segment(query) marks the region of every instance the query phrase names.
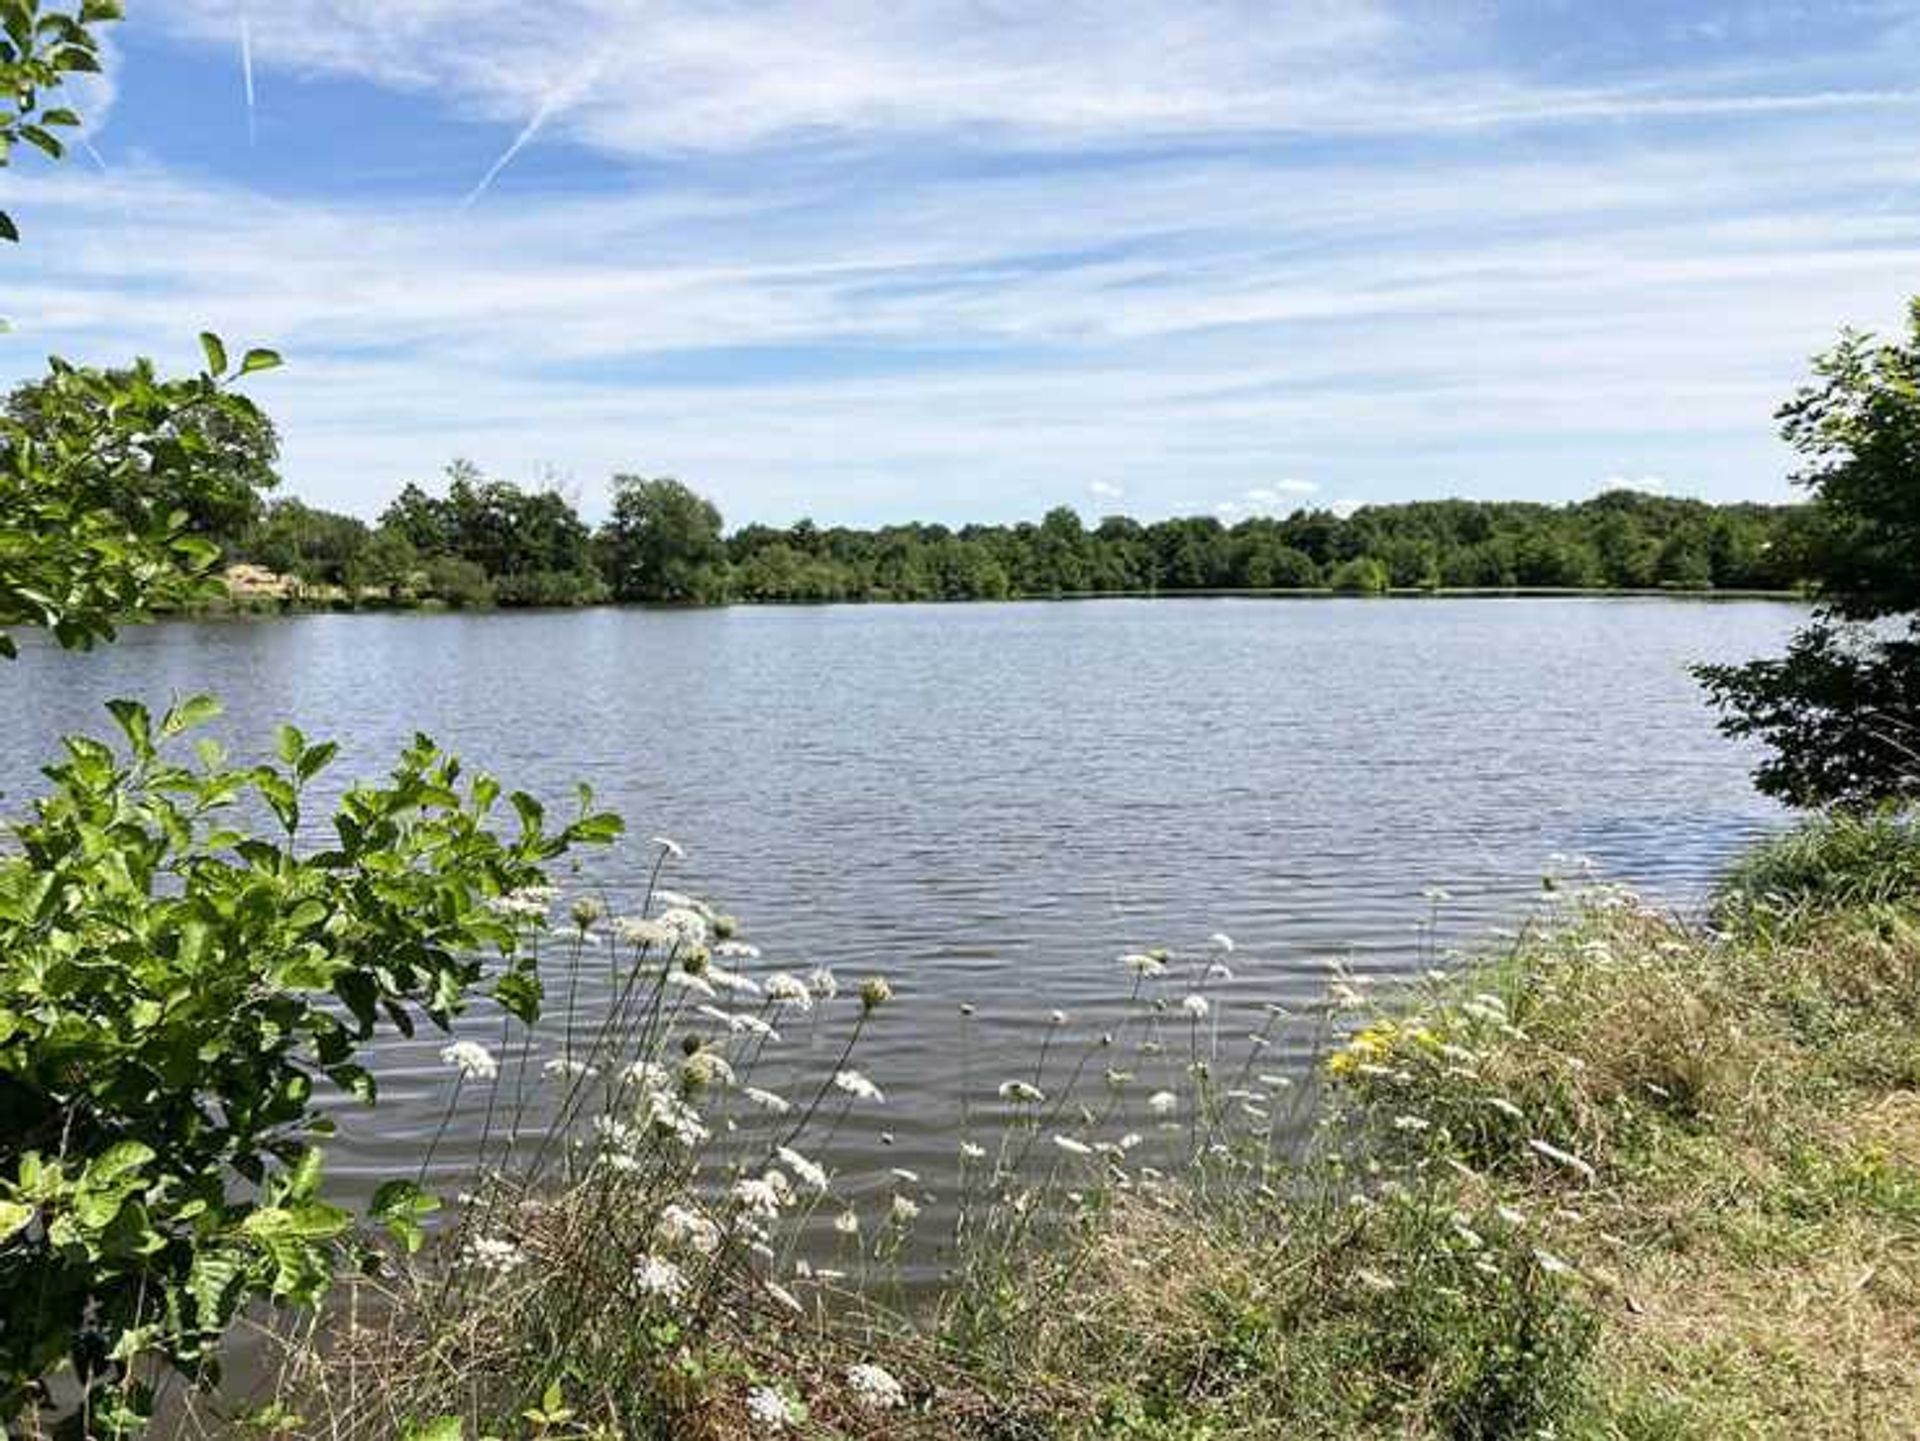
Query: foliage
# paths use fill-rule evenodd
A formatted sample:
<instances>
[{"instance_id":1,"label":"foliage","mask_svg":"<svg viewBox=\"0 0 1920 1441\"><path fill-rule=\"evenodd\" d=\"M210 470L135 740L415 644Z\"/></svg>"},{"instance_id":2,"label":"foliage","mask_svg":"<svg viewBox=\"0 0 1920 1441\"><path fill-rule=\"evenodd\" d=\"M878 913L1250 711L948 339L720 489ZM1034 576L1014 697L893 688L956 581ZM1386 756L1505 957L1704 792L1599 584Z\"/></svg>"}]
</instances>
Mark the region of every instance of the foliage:
<instances>
[{"instance_id":1,"label":"foliage","mask_svg":"<svg viewBox=\"0 0 1920 1441\"><path fill-rule=\"evenodd\" d=\"M1701 667L1698 673L1725 714L1721 727L1731 735L1759 737L1773 752L1755 772L1760 789L1798 806L1837 804L1855 807L1920 796L1920 534L1920 298L1915 298L1905 344L1851 332L1813 364L1818 383L1805 387L1779 412L1784 436L1809 462L1795 480L1814 493L1799 560L1821 603L1813 621L1792 640L1785 656L1744 665Z\"/></svg>"},{"instance_id":2,"label":"foliage","mask_svg":"<svg viewBox=\"0 0 1920 1441\"><path fill-rule=\"evenodd\" d=\"M1798 511L1752 505L1721 506L1618 491L1571 507L1451 501L1365 508L1346 518L1313 509L1225 524L1211 517L1142 522L1113 515L1089 530L1069 507L1056 507L1037 525L894 525L872 530L750 524L723 538L713 505L677 481L616 477L614 515L592 534L569 500L552 490L528 492L455 461L445 497L406 485L371 529L356 518L283 503L254 532L227 538L228 550L314 584L344 586L349 602L370 585L394 601L432 596L457 604L591 605L605 599L719 602L948 601L1141 592L1515 588L1787 589L1797 582ZM443 568L452 559L474 568L456 573ZM310 540L289 546L288 528Z\"/></svg>"},{"instance_id":3,"label":"foliage","mask_svg":"<svg viewBox=\"0 0 1920 1441\"><path fill-rule=\"evenodd\" d=\"M154 468L146 477L138 503L160 514L186 513L186 533L220 541L255 523L262 511L261 493L278 485L279 440L274 425L258 407L187 407L168 418L149 443L154 447L171 446L168 465ZM56 376L19 384L7 398L6 416L43 444L82 428L98 431L106 425L106 416L76 416L73 401L104 407L155 379L151 362L139 361L129 368L85 372L84 387Z\"/></svg>"},{"instance_id":4,"label":"foliage","mask_svg":"<svg viewBox=\"0 0 1920 1441\"><path fill-rule=\"evenodd\" d=\"M1887 812L1861 815L1835 811L1754 847L1732 868L1721 890L1721 906L1737 917L1762 909L1778 913L1814 906L1829 909L1877 906L1920 895L1920 814Z\"/></svg>"},{"instance_id":5,"label":"foliage","mask_svg":"<svg viewBox=\"0 0 1920 1441\"><path fill-rule=\"evenodd\" d=\"M69 75L100 72L100 41L90 28L121 18L120 0L82 0L73 11L44 8L40 0L0 0L0 168L9 164L14 146L23 141L58 161L66 148L55 132L79 127L81 120L70 108L46 104L51 92L58 91ZM0 239L15 241L19 238L14 221L0 210Z\"/></svg>"},{"instance_id":6,"label":"foliage","mask_svg":"<svg viewBox=\"0 0 1920 1441\"><path fill-rule=\"evenodd\" d=\"M218 338L203 336L208 368L194 379L162 380L147 361L119 371L86 370L54 359L47 378L31 387L21 412L0 420L0 622L29 621L47 626L62 646L85 648L113 636L116 620L210 592L203 575L219 554L216 544L195 532L195 518L231 511L270 471L236 471L227 464L226 438L272 434L253 402L228 389L234 379L279 365L277 354L252 349L234 366ZM0 630L0 655L13 655L14 642Z\"/></svg>"},{"instance_id":7,"label":"foliage","mask_svg":"<svg viewBox=\"0 0 1920 1441\"><path fill-rule=\"evenodd\" d=\"M614 477L612 515L602 535L602 560L608 582L617 600L700 601L722 599L725 584L718 573L726 555L721 539L721 516L715 507L676 480L623 475Z\"/></svg>"},{"instance_id":8,"label":"foliage","mask_svg":"<svg viewBox=\"0 0 1920 1441\"><path fill-rule=\"evenodd\" d=\"M308 790L337 749L282 726L276 764L234 766L207 740L192 765L173 758L175 739L219 709L202 696L176 705L156 724L139 704L112 702L125 749L74 736L0 874L0 1287L11 1299L0 1339L0 1418L35 1404L44 1378L64 1361L91 1396L95 1425L108 1432L145 1409L135 1362L154 1357L206 1375L225 1327L251 1298L315 1304L340 1261L353 1218L324 1199L318 1140L331 1130L314 1105L319 1082L371 1101L375 1087L359 1056L383 1023L410 1034L419 1015L446 1027L483 979L486 950L510 958L492 992L526 1015L539 995L500 900L542 882L541 866L576 844L609 839L619 824L582 801L577 820L551 830L537 801L515 792L516 834L491 828L501 787L417 737L384 784L349 788L323 837L302 826ZM256 812L273 817L277 839L248 835L242 822ZM405 1213L417 1199L388 1190L381 1209Z\"/></svg>"}]
</instances>

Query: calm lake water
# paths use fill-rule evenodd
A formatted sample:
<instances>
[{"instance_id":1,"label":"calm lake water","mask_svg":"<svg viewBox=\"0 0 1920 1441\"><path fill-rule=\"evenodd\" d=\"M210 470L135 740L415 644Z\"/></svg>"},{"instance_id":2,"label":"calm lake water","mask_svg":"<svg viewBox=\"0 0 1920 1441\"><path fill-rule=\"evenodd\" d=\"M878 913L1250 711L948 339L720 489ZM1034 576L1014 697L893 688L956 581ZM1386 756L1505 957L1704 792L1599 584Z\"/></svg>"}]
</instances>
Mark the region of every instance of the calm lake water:
<instances>
[{"instance_id":1,"label":"calm lake water","mask_svg":"<svg viewBox=\"0 0 1920 1441\"><path fill-rule=\"evenodd\" d=\"M1776 651L1803 612L1792 604L1631 599L1289 600L1195 599L961 606L306 617L139 627L96 655L64 656L25 636L21 661L0 668L0 812L21 808L63 730L110 731L101 700L216 691L230 708L218 728L241 754L265 753L280 718L343 744L336 781L372 775L419 728L518 786L561 800L583 778L629 820L634 842L589 862L590 880L630 898L652 858L643 838L665 832L689 853L666 880L738 914L769 968L831 963L845 979L885 973L900 996L871 1027L860 1063L887 1092L886 1105L857 1109L835 1146L871 1161L884 1126L887 1162L920 1170L935 1208L954 1167L962 1076L957 1007L979 1008L969 1072L976 1101L1005 1076L1029 1072L1052 1007L1069 1012L1076 1035L1110 1025L1126 995L1117 955L1150 946L1198 947L1215 930L1237 939L1221 1025L1244 1031L1265 1000L1310 1001L1325 986L1325 959L1384 974L1427 964L1428 887L1445 887L1440 944L1470 942L1529 913L1553 856L1577 856L1680 907L1695 902L1729 855L1782 818L1749 788L1750 756L1718 736L1686 665ZM357 1181L411 1173L448 1095L437 1033L383 1046L381 1108L349 1116L329 1164ZM824 1065L850 1012L790 1042ZM472 1154L454 1134L433 1168L450 1184Z\"/></svg>"}]
</instances>

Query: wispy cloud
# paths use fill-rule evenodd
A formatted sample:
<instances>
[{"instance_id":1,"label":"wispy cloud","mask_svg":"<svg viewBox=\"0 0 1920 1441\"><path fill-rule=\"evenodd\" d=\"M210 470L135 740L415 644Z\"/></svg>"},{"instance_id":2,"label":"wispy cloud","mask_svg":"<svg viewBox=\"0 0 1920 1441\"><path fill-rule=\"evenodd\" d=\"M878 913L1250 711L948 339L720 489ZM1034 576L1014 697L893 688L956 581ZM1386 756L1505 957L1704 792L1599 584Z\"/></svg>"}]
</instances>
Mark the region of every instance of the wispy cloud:
<instances>
[{"instance_id":1,"label":"wispy cloud","mask_svg":"<svg viewBox=\"0 0 1920 1441\"><path fill-rule=\"evenodd\" d=\"M1920 151L1888 116L1916 103L1875 22L1763 44L1751 26L1670 41L1711 55L1661 53L1595 6L1551 10L1552 36L1509 34L1515 11L1408 12L1379 1L1275 7L1252 0L1066 0L1056 5L773 3L282 0L243 11L242 75L257 65L277 105L317 73L387 87L417 112L495 124L500 148L459 211L448 203L472 171L377 195L249 183L268 146L229 180L209 153L115 151L112 174L6 172L0 191L35 231L8 280L18 368L38 349L103 360L145 350L188 363L201 325L284 349L292 365L262 385L284 431L290 480L316 501L362 510L460 452L511 475L556 465L587 485L615 468L673 471L716 493L733 519L1028 516L1087 495L1151 515L1220 496L1240 514L1427 494L1574 496L1611 473L1664 475L1677 492L1783 494L1770 408L1839 323L1890 324L1920 269ZM235 0L157 0L143 15L231 66ZM508 167L527 204L476 204Z\"/></svg>"}]
</instances>

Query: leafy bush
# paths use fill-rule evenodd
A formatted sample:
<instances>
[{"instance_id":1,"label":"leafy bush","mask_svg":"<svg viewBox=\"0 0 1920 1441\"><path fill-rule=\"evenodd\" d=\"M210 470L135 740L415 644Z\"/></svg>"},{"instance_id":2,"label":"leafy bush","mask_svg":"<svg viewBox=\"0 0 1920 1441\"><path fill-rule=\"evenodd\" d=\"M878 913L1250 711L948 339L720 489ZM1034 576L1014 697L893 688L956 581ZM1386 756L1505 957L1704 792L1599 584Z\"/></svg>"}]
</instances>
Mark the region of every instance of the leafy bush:
<instances>
[{"instance_id":1,"label":"leafy bush","mask_svg":"<svg viewBox=\"0 0 1920 1441\"><path fill-rule=\"evenodd\" d=\"M501 788L417 736L384 785L356 785L345 794L323 839L302 833L305 790L336 753L283 726L276 764L232 767L214 742L200 741L196 765L172 759L167 743L218 712L204 696L174 706L156 725L139 704L111 703L126 749L72 736L33 817L15 828L18 853L0 860L0 1285L10 1301L0 1337L0 1420L45 1399L45 1378L64 1362L85 1389L96 1428L132 1426L146 1405L134 1364L151 1357L203 1374L228 1323L251 1297L314 1303L340 1261L351 1218L323 1198L318 1140L331 1129L313 1107L319 1081L371 1101L375 1087L358 1056L383 1022L410 1035L419 1015L444 1028L483 978L488 950L508 958L490 993L516 1015L537 1013L540 985L520 947L513 897L542 882L542 866L577 844L607 840L620 828L582 793L578 819L552 831L533 797L512 794L518 833L505 838L489 825ZM405 1230L431 1202L405 1184L380 1196L381 1216ZM250 837L240 824L252 812L272 816L279 838Z\"/></svg>"},{"instance_id":2,"label":"leafy bush","mask_svg":"<svg viewBox=\"0 0 1920 1441\"><path fill-rule=\"evenodd\" d=\"M1383 563L1370 556L1361 556L1346 561L1333 570L1328 579L1328 586L1336 592L1350 594L1381 595L1389 590L1389 578Z\"/></svg>"},{"instance_id":3,"label":"leafy bush","mask_svg":"<svg viewBox=\"0 0 1920 1441\"><path fill-rule=\"evenodd\" d=\"M62 646L84 648L113 637L116 622L159 605L219 594L220 586L205 574L220 553L214 542L191 532L193 511L229 505L235 481L214 459L217 435L259 432L267 424L251 401L225 388L233 379L280 364L275 352L255 348L233 367L217 337L204 335L208 369L192 379L163 381L145 361L120 372L77 369L55 358L49 376L34 389L32 418L0 417L0 624L24 621L48 626ZM0 658L14 655L14 641L0 629Z\"/></svg>"},{"instance_id":4,"label":"leafy bush","mask_svg":"<svg viewBox=\"0 0 1920 1441\"><path fill-rule=\"evenodd\" d=\"M1735 917L1759 911L1832 910L1920 899L1920 813L1886 811L1866 814L1839 812L1827 814L1753 848L1730 871L1720 891L1723 910Z\"/></svg>"},{"instance_id":5,"label":"leafy bush","mask_svg":"<svg viewBox=\"0 0 1920 1441\"><path fill-rule=\"evenodd\" d=\"M494 582L494 599L502 607L577 606L603 603L612 596L608 586L598 575L586 572L540 571L530 573L498 576Z\"/></svg>"},{"instance_id":6,"label":"leafy bush","mask_svg":"<svg viewBox=\"0 0 1920 1441\"><path fill-rule=\"evenodd\" d=\"M472 561L450 556L436 556L426 566L426 591L456 608L483 607L494 601L494 585L480 565Z\"/></svg>"}]
</instances>

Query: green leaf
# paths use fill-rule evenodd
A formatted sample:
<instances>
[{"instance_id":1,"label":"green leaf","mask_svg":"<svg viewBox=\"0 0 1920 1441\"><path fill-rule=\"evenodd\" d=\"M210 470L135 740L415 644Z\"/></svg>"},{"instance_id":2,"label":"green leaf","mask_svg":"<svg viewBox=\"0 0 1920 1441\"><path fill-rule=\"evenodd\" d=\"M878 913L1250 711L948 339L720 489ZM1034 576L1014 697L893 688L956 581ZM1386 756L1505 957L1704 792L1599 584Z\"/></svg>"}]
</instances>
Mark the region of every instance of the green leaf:
<instances>
[{"instance_id":1,"label":"green leaf","mask_svg":"<svg viewBox=\"0 0 1920 1441\"><path fill-rule=\"evenodd\" d=\"M198 694L182 700L170 708L163 719L161 730L163 736L170 738L206 723L222 714L223 706L217 698L206 694Z\"/></svg>"},{"instance_id":2,"label":"green leaf","mask_svg":"<svg viewBox=\"0 0 1920 1441\"><path fill-rule=\"evenodd\" d=\"M304 735L299 728L284 722L276 728L276 742L278 755L282 762L290 766L297 764L306 747Z\"/></svg>"},{"instance_id":3,"label":"green leaf","mask_svg":"<svg viewBox=\"0 0 1920 1441\"><path fill-rule=\"evenodd\" d=\"M83 0L79 16L82 25L101 23L122 20L124 16L121 0Z\"/></svg>"},{"instance_id":4,"label":"green leaf","mask_svg":"<svg viewBox=\"0 0 1920 1441\"><path fill-rule=\"evenodd\" d=\"M64 156L64 145L49 132L36 125L20 126L17 133L22 137L52 159L57 160Z\"/></svg>"},{"instance_id":5,"label":"green leaf","mask_svg":"<svg viewBox=\"0 0 1920 1441\"><path fill-rule=\"evenodd\" d=\"M4 211L0 211L0 238L10 242L19 242L19 232L14 222Z\"/></svg>"},{"instance_id":6,"label":"green leaf","mask_svg":"<svg viewBox=\"0 0 1920 1441\"><path fill-rule=\"evenodd\" d=\"M329 741L319 743L306 749L295 764L296 772L302 782L308 781L335 758L339 748L336 742Z\"/></svg>"},{"instance_id":7,"label":"green leaf","mask_svg":"<svg viewBox=\"0 0 1920 1441\"><path fill-rule=\"evenodd\" d=\"M0 1243L3 1243L28 1225L36 1214L35 1208L19 1202L0 1200Z\"/></svg>"},{"instance_id":8,"label":"green leaf","mask_svg":"<svg viewBox=\"0 0 1920 1441\"><path fill-rule=\"evenodd\" d=\"M526 792L516 790L509 797L510 803L520 819L525 830L530 833L539 832L544 818L544 807L538 800Z\"/></svg>"},{"instance_id":9,"label":"green leaf","mask_svg":"<svg viewBox=\"0 0 1920 1441\"><path fill-rule=\"evenodd\" d=\"M144 759L152 756L154 752L149 711L138 702L122 698L108 701L107 708L114 717L134 754Z\"/></svg>"},{"instance_id":10,"label":"green leaf","mask_svg":"<svg viewBox=\"0 0 1920 1441\"><path fill-rule=\"evenodd\" d=\"M408 1254L418 1253L425 1241L424 1219L439 1209L441 1202L411 1181L393 1180L378 1188L369 1207L369 1216L386 1229Z\"/></svg>"},{"instance_id":11,"label":"green leaf","mask_svg":"<svg viewBox=\"0 0 1920 1441\"><path fill-rule=\"evenodd\" d=\"M210 373L217 377L225 374L228 367L228 359L224 345L218 336L210 332L201 332L200 341Z\"/></svg>"},{"instance_id":12,"label":"green leaf","mask_svg":"<svg viewBox=\"0 0 1920 1441\"><path fill-rule=\"evenodd\" d=\"M279 352L265 348L252 348L245 353L238 374L245 375L277 368L284 364Z\"/></svg>"},{"instance_id":13,"label":"green leaf","mask_svg":"<svg viewBox=\"0 0 1920 1441\"><path fill-rule=\"evenodd\" d=\"M456 1416L442 1416L409 1428L403 1434L402 1441L463 1441L464 1429L461 1420Z\"/></svg>"}]
</instances>

